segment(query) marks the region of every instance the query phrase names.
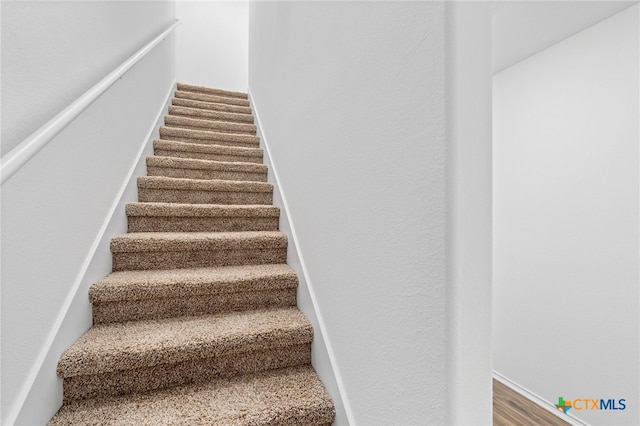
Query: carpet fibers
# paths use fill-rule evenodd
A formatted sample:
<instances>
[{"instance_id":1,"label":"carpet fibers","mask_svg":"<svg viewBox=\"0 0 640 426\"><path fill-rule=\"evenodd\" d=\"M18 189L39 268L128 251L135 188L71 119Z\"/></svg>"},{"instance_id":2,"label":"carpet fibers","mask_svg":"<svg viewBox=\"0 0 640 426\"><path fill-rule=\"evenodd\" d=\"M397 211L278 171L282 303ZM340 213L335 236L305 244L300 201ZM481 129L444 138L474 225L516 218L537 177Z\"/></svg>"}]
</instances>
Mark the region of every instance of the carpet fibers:
<instances>
[{"instance_id":1,"label":"carpet fibers","mask_svg":"<svg viewBox=\"0 0 640 426\"><path fill-rule=\"evenodd\" d=\"M279 209L272 205L273 186L269 184L247 94L179 83L159 140L154 141L154 155L146 159L148 176L138 178L138 202L127 205L128 233L112 239L113 273L92 285L88 295L93 308L93 327L61 355L56 372L63 379L64 403L48 425L330 425L335 418L334 404L311 365L312 325L296 306L297 274L286 264L287 236L278 231Z\"/></svg>"}]
</instances>

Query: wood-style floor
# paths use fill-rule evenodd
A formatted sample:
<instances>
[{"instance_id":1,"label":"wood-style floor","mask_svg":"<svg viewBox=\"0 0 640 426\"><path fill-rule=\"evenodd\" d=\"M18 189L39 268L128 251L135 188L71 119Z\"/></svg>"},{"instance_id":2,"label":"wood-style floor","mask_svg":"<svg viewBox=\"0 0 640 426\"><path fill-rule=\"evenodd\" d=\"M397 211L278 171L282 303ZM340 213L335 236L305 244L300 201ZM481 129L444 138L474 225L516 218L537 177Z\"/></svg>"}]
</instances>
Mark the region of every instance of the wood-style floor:
<instances>
[{"instance_id":1,"label":"wood-style floor","mask_svg":"<svg viewBox=\"0 0 640 426\"><path fill-rule=\"evenodd\" d=\"M494 379L493 382L493 406L494 426L570 426L568 423L532 402L522 396L500 382Z\"/></svg>"}]
</instances>

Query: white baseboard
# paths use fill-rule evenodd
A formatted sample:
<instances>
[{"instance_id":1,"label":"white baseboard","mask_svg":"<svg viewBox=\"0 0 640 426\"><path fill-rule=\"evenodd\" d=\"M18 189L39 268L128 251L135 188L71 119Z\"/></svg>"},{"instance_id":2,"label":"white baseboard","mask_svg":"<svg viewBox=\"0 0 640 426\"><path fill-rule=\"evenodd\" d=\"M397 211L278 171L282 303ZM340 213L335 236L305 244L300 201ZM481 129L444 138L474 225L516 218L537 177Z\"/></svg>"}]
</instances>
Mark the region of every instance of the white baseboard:
<instances>
[{"instance_id":1,"label":"white baseboard","mask_svg":"<svg viewBox=\"0 0 640 426\"><path fill-rule=\"evenodd\" d=\"M288 235L288 264L295 270L299 277L298 298L298 306L311 322L316 333L312 344L312 363L332 398L336 407L336 418L333 426L355 425L352 412L329 338L306 266L303 255L300 250L297 235L291 217L286 197L282 190L276 166L273 161L265 133L260 121L258 110L254 100L249 89L249 98L256 122L257 132L260 139L260 146L264 152L264 164L268 166L268 181L274 185L273 204L280 208L280 231Z\"/></svg>"},{"instance_id":2,"label":"white baseboard","mask_svg":"<svg viewBox=\"0 0 640 426\"><path fill-rule=\"evenodd\" d=\"M589 424L579 419L570 413L566 414L557 409L554 404L548 401L531 391L495 371L493 373L493 378L532 402L556 416L566 422L574 426L590 426Z\"/></svg>"},{"instance_id":3,"label":"white baseboard","mask_svg":"<svg viewBox=\"0 0 640 426\"><path fill-rule=\"evenodd\" d=\"M163 104L156 116L154 123L150 127L122 184L88 252L41 350L6 420L7 425L22 424L29 425L46 423L55 413L62 403L62 381L56 375L57 362L62 352L92 325L91 310L87 294L79 294L94 282L110 272L111 258L108 241L115 235L126 231L126 215L124 215L124 204L136 200L137 190L137 175L145 174L146 166L145 159L152 147L152 142L159 134L159 128L162 124L176 86L174 79L168 91Z\"/></svg>"}]
</instances>

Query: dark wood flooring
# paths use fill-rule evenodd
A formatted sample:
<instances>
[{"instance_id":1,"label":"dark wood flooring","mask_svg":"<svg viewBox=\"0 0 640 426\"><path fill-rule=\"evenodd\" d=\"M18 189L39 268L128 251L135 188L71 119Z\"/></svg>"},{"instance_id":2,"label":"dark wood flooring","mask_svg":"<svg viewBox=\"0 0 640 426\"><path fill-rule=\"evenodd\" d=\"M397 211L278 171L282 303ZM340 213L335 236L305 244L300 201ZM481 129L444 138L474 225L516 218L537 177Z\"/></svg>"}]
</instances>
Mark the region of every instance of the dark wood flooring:
<instances>
[{"instance_id":1,"label":"dark wood flooring","mask_svg":"<svg viewBox=\"0 0 640 426\"><path fill-rule=\"evenodd\" d=\"M493 422L494 426L570 426L569 424L558 417L525 398L500 382L494 379L493 382L493 414L494 418Z\"/></svg>"}]
</instances>

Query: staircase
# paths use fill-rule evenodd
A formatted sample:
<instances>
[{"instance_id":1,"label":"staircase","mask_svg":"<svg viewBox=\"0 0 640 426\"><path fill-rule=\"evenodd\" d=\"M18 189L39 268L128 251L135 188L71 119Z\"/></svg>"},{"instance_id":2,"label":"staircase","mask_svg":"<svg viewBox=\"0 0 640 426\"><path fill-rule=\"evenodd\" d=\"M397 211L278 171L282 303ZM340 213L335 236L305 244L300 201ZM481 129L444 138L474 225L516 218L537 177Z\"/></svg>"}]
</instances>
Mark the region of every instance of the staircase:
<instances>
[{"instance_id":1,"label":"staircase","mask_svg":"<svg viewBox=\"0 0 640 426\"><path fill-rule=\"evenodd\" d=\"M64 382L64 403L49 425L329 425L336 414L331 400L311 365L312 326L296 306L297 275L287 264L287 237L278 231L279 209L272 205L273 186L269 184L247 94L179 84L158 140L154 141L154 156L146 158L148 176L138 178L139 202L127 205L128 233L112 239L113 273L91 286L88 296L93 306L93 327L60 356L57 372Z\"/></svg>"}]
</instances>

